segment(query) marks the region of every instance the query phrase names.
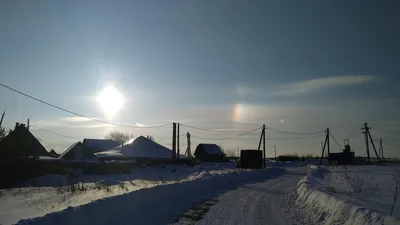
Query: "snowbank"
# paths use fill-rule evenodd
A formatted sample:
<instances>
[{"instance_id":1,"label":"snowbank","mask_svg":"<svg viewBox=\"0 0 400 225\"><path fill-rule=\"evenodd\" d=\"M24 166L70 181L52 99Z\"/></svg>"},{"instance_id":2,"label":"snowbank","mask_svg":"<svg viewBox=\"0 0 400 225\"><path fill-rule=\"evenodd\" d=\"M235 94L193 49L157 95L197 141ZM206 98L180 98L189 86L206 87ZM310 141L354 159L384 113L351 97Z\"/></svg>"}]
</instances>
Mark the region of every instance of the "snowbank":
<instances>
[{"instance_id":1,"label":"snowbank","mask_svg":"<svg viewBox=\"0 0 400 225\"><path fill-rule=\"evenodd\" d=\"M17 224L21 225L26 224L39 225L51 225L55 224L60 225L66 224L83 225L92 224L101 225L118 224L122 225L127 224L166 224L171 223L191 208L217 196L227 191L236 189L241 185L251 182L256 182L281 175L285 170L277 168L271 168L271 169L229 174L225 175L216 175L212 178L208 179L203 179L166 185L162 185L140 190L117 196L98 200L87 204L75 207L69 207L63 211L48 214L43 217L32 219L19 221Z\"/></svg>"},{"instance_id":2,"label":"snowbank","mask_svg":"<svg viewBox=\"0 0 400 225\"><path fill-rule=\"evenodd\" d=\"M363 207L352 202L339 199L334 196L327 191L328 187L324 187L323 184L324 176L327 171L326 169L315 166L309 166L309 173L298 183L297 190L298 196L297 203L305 209L309 214L312 220L319 224L334 224L363 225L370 224L368 225L389 224L400 224L400 223L393 218L371 209Z\"/></svg>"},{"instance_id":3,"label":"snowbank","mask_svg":"<svg viewBox=\"0 0 400 225\"><path fill-rule=\"evenodd\" d=\"M195 168L184 165L167 165L133 169L132 174L80 175L76 177L53 174L47 175L26 181L24 186L17 188L1 190L0 195L0 224L5 225L9 225L17 223L20 219L41 217L49 213L60 211L72 206L84 205L96 200L124 194L146 188L174 183L185 182L200 179L207 179L241 171L237 169L224 168L216 164L209 164L209 168L203 168L199 167ZM75 174L80 171L70 171L70 174Z\"/></svg>"}]
</instances>

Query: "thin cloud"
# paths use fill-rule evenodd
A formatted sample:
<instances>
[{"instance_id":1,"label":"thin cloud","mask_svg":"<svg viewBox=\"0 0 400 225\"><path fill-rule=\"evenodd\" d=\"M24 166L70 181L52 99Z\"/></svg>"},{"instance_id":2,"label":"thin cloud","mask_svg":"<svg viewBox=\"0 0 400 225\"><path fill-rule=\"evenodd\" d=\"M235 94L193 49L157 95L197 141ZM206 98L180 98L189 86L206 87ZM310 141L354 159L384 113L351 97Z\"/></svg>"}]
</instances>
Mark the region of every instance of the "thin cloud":
<instances>
[{"instance_id":1,"label":"thin cloud","mask_svg":"<svg viewBox=\"0 0 400 225\"><path fill-rule=\"evenodd\" d=\"M82 122L91 121L91 119L82 117L62 117L59 119L64 121L71 122Z\"/></svg>"},{"instance_id":2,"label":"thin cloud","mask_svg":"<svg viewBox=\"0 0 400 225\"><path fill-rule=\"evenodd\" d=\"M347 76L341 76L322 78L318 78L289 84L285 84L279 87L277 91L272 92L267 95L277 96L278 95L298 95L312 93L318 91L325 90L331 88L345 86L350 86L373 82L378 80L378 77L371 75L351 75Z\"/></svg>"},{"instance_id":3,"label":"thin cloud","mask_svg":"<svg viewBox=\"0 0 400 225\"><path fill-rule=\"evenodd\" d=\"M135 126L140 127L145 127L147 126L141 123L136 123Z\"/></svg>"}]
</instances>

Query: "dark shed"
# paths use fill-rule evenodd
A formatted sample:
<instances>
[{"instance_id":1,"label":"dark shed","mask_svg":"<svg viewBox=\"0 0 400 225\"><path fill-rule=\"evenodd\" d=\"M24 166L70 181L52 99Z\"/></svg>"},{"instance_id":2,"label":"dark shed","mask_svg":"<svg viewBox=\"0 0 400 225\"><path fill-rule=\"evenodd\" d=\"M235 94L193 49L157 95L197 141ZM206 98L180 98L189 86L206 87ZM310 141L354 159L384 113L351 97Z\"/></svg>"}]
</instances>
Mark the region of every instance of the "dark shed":
<instances>
[{"instance_id":1,"label":"dark shed","mask_svg":"<svg viewBox=\"0 0 400 225\"><path fill-rule=\"evenodd\" d=\"M225 154L218 145L214 144L199 144L196 148L195 152L194 153L196 159L198 159L203 162L221 162L225 161Z\"/></svg>"}]
</instances>

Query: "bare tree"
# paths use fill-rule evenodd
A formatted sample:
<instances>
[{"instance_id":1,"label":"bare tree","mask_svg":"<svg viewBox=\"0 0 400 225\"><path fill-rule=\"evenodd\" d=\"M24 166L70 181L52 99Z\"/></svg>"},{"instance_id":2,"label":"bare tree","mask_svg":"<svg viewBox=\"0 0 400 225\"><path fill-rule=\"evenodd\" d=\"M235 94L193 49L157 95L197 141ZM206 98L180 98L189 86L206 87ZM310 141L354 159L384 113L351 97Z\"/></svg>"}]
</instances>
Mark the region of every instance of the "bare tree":
<instances>
[{"instance_id":1,"label":"bare tree","mask_svg":"<svg viewBox=\"0 0 400 225\"><path fill-rule=\"evenodd\" d=\"M110 132L108 135L107 134L105 138L107 139L116 141L118 143L122 144L130 139L130 135L125 133L125 134L121 132L116 131L112 131L114 132Z\"/></svg>"},{"instance_id":2,"label":"bare tree","mask_svg":"<svg viewBox=\"0 0 400 225\"><path fill-rule=\"evenodd\" d=\"M0 126L0 140L2 140L6 135L7 137L7 133L5 128Z\"/></svg>"}]
</instances>

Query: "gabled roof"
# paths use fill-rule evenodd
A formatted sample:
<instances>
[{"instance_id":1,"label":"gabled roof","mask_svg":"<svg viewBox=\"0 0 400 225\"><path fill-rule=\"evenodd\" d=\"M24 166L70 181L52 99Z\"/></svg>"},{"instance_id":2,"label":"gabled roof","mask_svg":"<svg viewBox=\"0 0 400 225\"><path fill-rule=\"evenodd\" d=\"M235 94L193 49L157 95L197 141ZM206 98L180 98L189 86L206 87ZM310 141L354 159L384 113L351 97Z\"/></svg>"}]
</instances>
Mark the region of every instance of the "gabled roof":
<instances>
[{"instance_id":1,"label":"gabled roof","mask_svg":"<svg viewBox=\"0 0 400 225\"><path fill-rule=\"evenodd\" d=\"M123 147L118 147L112 150L104 152L100 152L95 155L104 157L106 154L115 155L119 155L135 157L140 158L172 158L172 150L169 149L157 143L142 136L135 139L132 139L125 143ZM185 156L180 154L180 158L188 158Z\"/></svg>"},{"instance_id":2,"label":"gabled roof","mask_svg":"<svg viewBox=\"0 0 400 225\"><path fill-rule=\"evenodd\" d=\"M67 160L81 160L94 158L95 155L93 153L91 149L89 149L85 148L83 144L80 142L75 142L77 143L72 144L68 149L61 154L59 158L61 158Z\"/></svg>"},{"instance_id":3,"label":"gabled roof","mask_svg":"<svg viewBox=\"0 0 400 225\"><path fill-rule=\"evenodd\" d=\"M202 147L207 154L212 155L225 155L225 154L218 145L214 144L206 144L200 143L198 147Z\"/></svg>"},{"instance_id":4,"label":"gabled roof","mask_svg":"<svg viewBox=\"0 0 400 225\"><path fill-rule=\"evenodd\" d=\"M76 147L79 147L77 146L82 145L82 144L79 140L79 142L74 143L63 152L59 157L60 158L62 158L72 150Z\"/></svg>"},{"instance_id":5,"label":"gabled roof","mask_svg":"<svg viewBox=\"0 0 400 225\"><path fill-rule=\"evenodd\" d=\"M26 127L22 124L17 124L14 130L10 132L10 134L3 138L0 142L0 150L2 157L11 157L34 156L49 156L49 154L43 146Z\"/></svg>"},{"instance_id":6,"label":"gabled roof","mask_svg":"<svg viewBox=\"0 0 400 225\"><path fill-rule=\"evenodd\" d=\"M90 149L94 152L97 152L106 151L116 147L120 144L116 142L116 141L104 139L84 139L83 142L83 146L84 144L85 148Z\"/></svg>"}]
</instances>

